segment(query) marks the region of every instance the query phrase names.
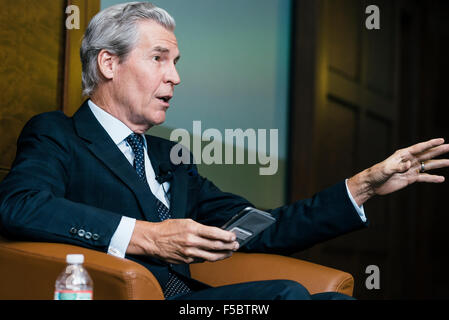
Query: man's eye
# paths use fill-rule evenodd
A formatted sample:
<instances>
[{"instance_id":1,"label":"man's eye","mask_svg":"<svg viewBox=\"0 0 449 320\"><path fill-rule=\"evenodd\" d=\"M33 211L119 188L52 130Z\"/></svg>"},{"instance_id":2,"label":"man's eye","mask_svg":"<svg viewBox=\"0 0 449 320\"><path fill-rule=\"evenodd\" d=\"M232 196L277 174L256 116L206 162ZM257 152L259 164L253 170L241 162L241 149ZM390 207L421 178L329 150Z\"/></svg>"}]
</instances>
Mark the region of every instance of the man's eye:
<instances>
[{"instance_id":1,"label":"man's eye","mask_svg":"<svg viewBox=\"0 0 449 320\"><path fill-rule=\"evenodd\" d=\"M154 56L153 59L155 61L160 61L160 58L162 57L158 56Z\"/></svg>"}]
</instances>

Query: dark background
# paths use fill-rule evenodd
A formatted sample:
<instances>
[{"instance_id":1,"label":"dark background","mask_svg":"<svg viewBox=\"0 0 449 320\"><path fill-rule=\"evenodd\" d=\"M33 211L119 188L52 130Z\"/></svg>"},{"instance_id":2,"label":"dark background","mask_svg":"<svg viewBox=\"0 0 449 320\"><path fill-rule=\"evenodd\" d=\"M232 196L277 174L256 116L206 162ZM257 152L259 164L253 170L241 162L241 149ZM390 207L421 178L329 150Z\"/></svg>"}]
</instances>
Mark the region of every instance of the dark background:
<instances>
[{"instance_id":1,"label":"dark background","mask_svg":"<svg viewBox=\"0 0 449 320\"><path fill-rule=\"evenodd\" d=\"M290 132L290 200L311 196L315 192L372 165L390 155L397 149L436 137L443 137L449 142L449 127L447 123L447 77L449 70L447 57L449 38L449 3L445 1L358 1L354 0L316 1L294 1L293 20L293 39ZM446 275L449 258L447 233L449 221L447 205L449 186L447 182L441 185L415 185L391 195L369 201L365 206L365 212L371 223L370 228L319 245L295 256L350 272L355 278L355 298L364 299L449 298L449 281ZM381 30L366 30L365 25L365 8L373 3L380 8ZM365 287L366 269L371 264L380 268L380 290L369 290ZM449 177L447 169L434 171Z\"/></svg>"}]
</instances>

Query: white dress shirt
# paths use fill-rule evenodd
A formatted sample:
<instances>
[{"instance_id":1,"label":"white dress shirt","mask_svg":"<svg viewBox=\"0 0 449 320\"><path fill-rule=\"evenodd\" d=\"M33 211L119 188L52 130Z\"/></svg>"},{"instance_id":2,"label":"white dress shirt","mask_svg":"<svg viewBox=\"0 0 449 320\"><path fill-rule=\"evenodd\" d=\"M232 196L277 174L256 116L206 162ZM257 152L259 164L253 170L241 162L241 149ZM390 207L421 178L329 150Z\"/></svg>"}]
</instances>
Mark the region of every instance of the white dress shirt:
<instances>
[{"instance_id":1,"label":"white dress shirt","mask_svg":"<svg viewBox=\"0 0 449 320\"><path fill-rule=\"evenodd\" d=\"M133 131L127 127L124 123L102 109L89 100L88 103L91 110L96 118L109 135L120 150L125 156L132 166L134 158L134 153L131 147L125 140ZM120 223L111 240L108 249L109 254L119 257L124 257L128 246L137 220L123 215ZM144 151L146 177L152 193L163 203L169 208L170 204L167 195L169 194L170 182L165 182L163 186L156 181L154 171L149 158L148 153ZM348 188L346 179L345 183L347 192L350 200L363 222L366 222L366 217L364 211L363 205L359 207L353 198ZM143 134L145 149L147 151L147 142Z\"/></svg>"},{"instance_id":2,"label":"white dress shirt","mask_svg":"<svg viewBox=\"0 0 449 320\"><path fill-rule=\"evenodd\" d=\"M133 131L127 127L124 123L94 104L90 99L88 103L91 110L96 118L109 135L114 142L130 163L132 166L134 159L134 153L131 147L127 142L126 139ZM115 232L108 248L108 253L120 257L124 257L128 246L136 223L136 219L124 216L123 216L116 231ZM170 209L170 204L165 192L169 193L170 186L170 182L164 182L163 186L156 181L155 177L155 173L152 166L147 152L144 152L145 168L146 177L152 193L165 205ZM142 134L145 150L147 150L147 142L144 135Z\"/></svg>"}]
</instances>

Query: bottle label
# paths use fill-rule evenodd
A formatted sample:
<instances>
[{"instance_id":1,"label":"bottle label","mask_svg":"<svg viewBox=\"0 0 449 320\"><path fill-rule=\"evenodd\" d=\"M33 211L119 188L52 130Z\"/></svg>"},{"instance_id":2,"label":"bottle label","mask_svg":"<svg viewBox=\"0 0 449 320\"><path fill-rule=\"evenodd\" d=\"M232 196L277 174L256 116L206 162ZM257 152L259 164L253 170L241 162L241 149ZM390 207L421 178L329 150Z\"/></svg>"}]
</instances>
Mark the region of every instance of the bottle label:
<instances>
[{"instance_id":1,"label":"bottle label","mask_svg":"<svg viewBox=\"0 0 449 320\"><path fill-rule=\"evenodd\" d=\"M92 300L93 292L92 290L84 290L80 291L68 290L60 290L54 292L54 300Z\"/></svg>"}]
</instances>

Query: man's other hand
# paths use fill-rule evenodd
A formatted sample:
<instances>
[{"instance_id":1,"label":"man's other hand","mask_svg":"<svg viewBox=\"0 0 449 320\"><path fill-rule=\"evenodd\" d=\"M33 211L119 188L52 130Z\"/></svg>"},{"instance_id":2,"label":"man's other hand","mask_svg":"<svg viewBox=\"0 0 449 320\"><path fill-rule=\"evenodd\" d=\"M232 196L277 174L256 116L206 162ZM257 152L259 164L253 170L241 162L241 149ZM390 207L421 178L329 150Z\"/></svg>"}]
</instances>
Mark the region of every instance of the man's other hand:
<instances>
[{"instance_id":1,"label":"man's other hand","mask_svg":"<svg viewBox=\"0 0 449 320\"><path fill-rule=\"evenodd\" d=\"M374 195L384 195L389 194L404 188L416 182L441 183L445 181L445 177L426 173L427 171L440 168L449 167L449 160L445 159L432 159L448 152L449 152L449 144L444 144L444 139L440 138L416 144L407 148L398 150L388 158L372 167L361 172L348 180L348 188L357 204L360 206Z\"/></svg>"},{"instance_id":2,"label":"man's other hand","mask_svg":"<svg viewBox=\"0 0 449 320\"><path fill-rule=\"evenodd\" d=\"M189 219L168 219L161 222L155 223L144 221L137 221L127 250L127 254L149 255L173 264L188 263L203 261L208 261L212 262L222 260L231 256L233 252L237 250L239 246L234 233L215 227L206 226Z\"/></svg>"}]
</instances>

